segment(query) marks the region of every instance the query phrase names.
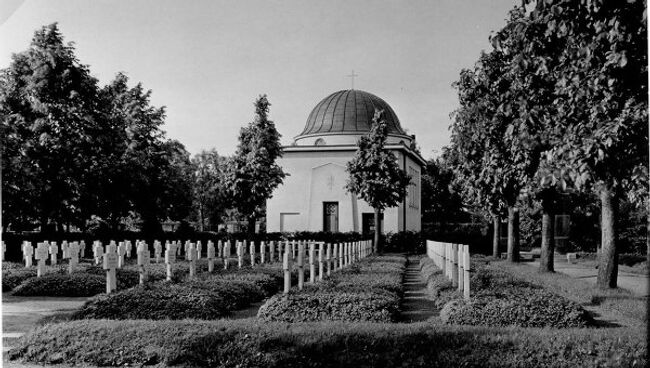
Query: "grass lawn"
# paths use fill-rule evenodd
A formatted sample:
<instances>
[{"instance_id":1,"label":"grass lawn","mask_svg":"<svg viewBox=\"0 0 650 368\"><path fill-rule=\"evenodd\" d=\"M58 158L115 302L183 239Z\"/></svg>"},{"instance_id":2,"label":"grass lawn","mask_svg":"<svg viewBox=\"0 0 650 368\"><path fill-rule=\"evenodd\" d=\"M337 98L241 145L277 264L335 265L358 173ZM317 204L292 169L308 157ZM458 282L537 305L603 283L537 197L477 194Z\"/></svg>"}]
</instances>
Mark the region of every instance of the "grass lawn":
<instances>
[{"instance_id":1,"label":"grass lawn","mask_svg":"<svg viewBox=\"0 0 650 368\"><path fill-rule=\"evenodd\" d=\"M102 366L145 365L215 366L226 367L492 367L575 367L580 366L623 367L644 366L646 362L646 346L644 332L631 329L582 329L494 328L463 326L446 326L428 323L402 324L326 322L298 323L262 322L254 320L234 321L150 321L136 320L126 321L86 320L48 325L23 337L16 348L9 352L10 359L47 364L95 365Z\"/></svg>"}]
</instances>

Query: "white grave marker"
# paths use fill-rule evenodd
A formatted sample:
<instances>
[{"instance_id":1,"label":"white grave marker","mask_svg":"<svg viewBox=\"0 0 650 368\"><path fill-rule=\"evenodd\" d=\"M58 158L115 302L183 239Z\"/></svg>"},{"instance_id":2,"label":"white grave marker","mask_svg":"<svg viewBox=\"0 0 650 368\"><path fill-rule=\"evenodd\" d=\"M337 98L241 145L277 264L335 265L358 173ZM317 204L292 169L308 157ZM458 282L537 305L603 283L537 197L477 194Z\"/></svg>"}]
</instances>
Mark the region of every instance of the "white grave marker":
<instances>
[{"instance_id":1,"label":"white grave marker","mask_svg":"<svg viewBox=\"0 0 650 368\"><path fill-rule=\"evenodd\" d=\"M120 242L118 248L117 247L118 263L118 268L120 268L121 269L124 265L124 259L126 252L126 245L123 243L125 242Z\"/></svg>"},{"instance_id":2,"label":"white grave marker","mask_svg":"<svg viewBox=\"0 0 650 368\"><path fill-rule=\"evenodd\" d=\"M304 247L304 243L300 242L298 245L298 256L297 260L298 270L298 290L302 290L304 286L304 251L305 251Z\"/></svg>"},{"instance_id":3,"label":"white grave marker","mask_svg":"<svg viewBox=\"0 0 650 368\"><path fill-rule=\"evenodd\" d=\"M283 289L284 294L285 294L289 293L291 286L291 278L292 262L292 258L290 253L289 252L289 248L286 248L283 258L284 281L284 291Z\"/></svg>"},{"instance_id":4,"label":"white grave marker","mask_svg":"<svg viewBox=\"0 0 650 368\"><path fill-rule=\"evenodd\" d=\"M46 261L48 257L49 250L47 245L44 243L38 243L38 245L36 249L36 260L38 261L37 272L37 277L40 277L44 275L45 271Z\"/></svg>"},{"instance_id":5,"label":"white grave marker","mask_svg":"<svg viewBox=\"0 0 650 368\"><path fill-rule=\"evenodd\" d=\"M137 247L137 261L139 272L139 280L140 284L144 284L147 279L147 270L150 264L150 254L148 246L145 242L140 242Z\"/></svg>"},{"instance_id":6,"label":"white grave marker","mask_svg":"<svg viewBox=\"0 0 650 368\"><path fill-rule=\"evenodd\" d=\"M56 265L57 263L57 259L59 248L56 243L57 242L52 242L50 246L49 245L50 259L52 265Z\"/></svg>"},{"instance_id":7,"label":"white grave marker","mask_svg":"<svg viewBox=\"0 0 650 368\"><path fill-rule=\"evenodd\" d=\"M119 260L117 253L116 255L114 244L113 246L109 245L106 250L107 251L103 256L103 269L106 270L106 275L107 279L106 286L106 293L109 294L113 291L117 289L116 270L118 266Z\"/></svg>"},{"instance_id":8,"label":"white grave marker","mask_svg":"<svg viewBox=\"0 0 650 368\"><path fill-rule=\"evenodd\" d=\"M215 249L214 243L212 241L208 241L207 245L207 249L208 269L209 273L212 273L214 269Z\"/></svg>"},{"instance_id":9,"label":"white grave marker","mask_svg":"<svg viewBox=\"0 0 650 368\"><path fill-rule=\"evenodd\" d=\"M250 252L251 266L255 266L255 253L256 255L255 242L253 241L251 241L250 246Z\"/></svg>"},{"instance_id":10,"label":"white grave marker","mask_svg":"<svg viewBox=\"0 0 650 368\"><path fill-rule=\"evenodd\" d=\"M31 267L33 261L34 249L31 243L32 242L24 242L22 247L23 253L23 257L25 261L25 267Z\"/></svg>"},{"instance_id":11,"label":"white grave marker","mask_svg":"<svg viewBox=\"0 0 650 368\"><path fill-rule=\"evenodd\" d=\"M176 259L176 255L177 251L176 246L174 243L168 243L167 241L166 246L165 256L166 272L166 280L171 282L172 278L172 266L174 262L175 264Z\"/></svg>"},{"instance_id":12,"label":"white grave marker","mask_svg":"<svg viewBox=\"0 0 650 368\"><path fill-rule=\"evenodd\" d=\"M190 245L188 249L188 252L187 257L190 263L189 271L189 275L191 279L195 277L196 275L196 270L197 250L196 246L194 243L190 243Z\"/></svg>"}]
</instances>

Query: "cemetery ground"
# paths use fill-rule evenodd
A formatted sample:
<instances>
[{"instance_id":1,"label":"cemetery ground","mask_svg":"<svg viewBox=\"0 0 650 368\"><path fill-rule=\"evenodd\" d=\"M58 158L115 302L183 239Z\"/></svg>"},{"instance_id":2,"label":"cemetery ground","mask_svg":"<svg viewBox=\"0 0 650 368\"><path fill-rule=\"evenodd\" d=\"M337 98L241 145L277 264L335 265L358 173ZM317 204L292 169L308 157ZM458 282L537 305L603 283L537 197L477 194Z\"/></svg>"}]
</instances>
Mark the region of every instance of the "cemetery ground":
<instances>
[{"instance_id":1,"label":"cemetery ground","mask_svg":"<svg viewBox=\"0 0 650 368\"><path fill-rule=\"evenodd\" d=\"M3 313L11 303L24 298L12 294L58 296L50 301L52 309L64 309L39 321L31 317L15 324L32 327L25 335L10 341L13 348L4 354L5 363L14 366L37 364L72 366L127 366L131 365L256 367L389 367L400 366L429 367L502 367L569 367L582 366L641 367L647 364L646 330L648 300L622 289L604 292L587 282L562 273L541 274L529 264L515 264L474 254L471 259L471 297L468 301L448 277L429 257L393 254L352 258L344 262L332 255L329 265L311 268L306 251L301 276L297 256L291 269L291 291L283 294L283 276L286 267L276 255L273 262L261 265L258 253L255 266L246 261L240 270L235 257L226 271L218 258L211 274L205 259L197 261L195 279L189 279L190 261L175 262L172 280L167 282L165 265L152 263L148 282L140 286L137 262L129 258L117 273L117 290L106 296L104 270L90 259L83 259L72 275L67 275L67 265L47 266L46 274L37 281L35 269L7 262L3 265ZM12 326L11 315L5 315L3 331ZM88 295L78 300L69 296L81 294ZM36 301L48 298L32 296Z\"/></svg>"}]
</instances>

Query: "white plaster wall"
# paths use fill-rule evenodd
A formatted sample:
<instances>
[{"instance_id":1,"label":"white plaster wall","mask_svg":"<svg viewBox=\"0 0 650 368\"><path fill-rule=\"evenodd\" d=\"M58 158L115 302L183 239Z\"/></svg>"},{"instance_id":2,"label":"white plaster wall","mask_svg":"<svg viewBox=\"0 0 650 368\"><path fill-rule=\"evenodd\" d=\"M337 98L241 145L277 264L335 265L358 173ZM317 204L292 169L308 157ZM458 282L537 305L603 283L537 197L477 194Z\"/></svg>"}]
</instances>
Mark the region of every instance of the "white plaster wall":
<instances>
[{"instance_id":1,"label":"white plaster wall","mask_svg":"<svg viewBox=\"0 0 650 368\"><path fill-rule=\"evenodd\" d=\"M355 231L362 232L362 213L371 213L375 211L364 201L358 200L346 192L344 188L348 176L345 170L346 163L353 157L355 151L328 151L315 148L312 152L285 152L283 157L278 160L279 165L291 176L286 177L283 184L276 189L272 198L267 201L267 232L274 232L281 231L280 224L280 213L299 213L298 218L292 223L306 231L323 231L323 214L322 203L326 201L339 202L339 232ZM400 230L400 207L386 209L384 213L384 232L395 232Z\"/></svg>"}]
</instances>

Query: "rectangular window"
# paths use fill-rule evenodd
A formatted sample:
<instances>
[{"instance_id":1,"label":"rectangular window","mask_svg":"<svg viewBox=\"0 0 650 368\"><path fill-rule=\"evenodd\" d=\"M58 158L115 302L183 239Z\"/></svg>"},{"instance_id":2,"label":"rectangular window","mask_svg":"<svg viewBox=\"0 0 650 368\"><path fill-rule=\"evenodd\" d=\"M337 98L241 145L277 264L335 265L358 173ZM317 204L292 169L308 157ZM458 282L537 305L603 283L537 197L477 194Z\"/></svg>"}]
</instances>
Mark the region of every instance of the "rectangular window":
<instances>
[{"instance_id":1,"label":"rectangular window","mask_svg":"<svg viewBox=\"0 0 650 368\"><path fill-rule=\"evenodd\" d=\"M300 230L300 216L299 218L300 213L280 213L280 232L287 232L296 231Z\"/></svg>"}]
</instances>

